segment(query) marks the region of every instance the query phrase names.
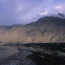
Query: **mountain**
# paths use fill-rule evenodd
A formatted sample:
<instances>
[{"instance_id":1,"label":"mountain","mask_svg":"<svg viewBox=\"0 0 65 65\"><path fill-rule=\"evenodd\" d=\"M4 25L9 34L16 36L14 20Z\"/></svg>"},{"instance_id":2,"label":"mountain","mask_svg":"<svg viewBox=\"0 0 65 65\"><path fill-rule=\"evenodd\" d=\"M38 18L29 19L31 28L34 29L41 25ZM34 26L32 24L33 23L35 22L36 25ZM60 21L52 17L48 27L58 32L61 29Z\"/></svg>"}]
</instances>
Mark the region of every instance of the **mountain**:
<instances>
[{"instance_id":1,"label":"mountain","mask_svg":"<svg viewBox=\"0 0 65 65\"><path fill-rule=\"evenodd\" d=\"M60 13L58 15L62 17L65 17L64 14Z\"/></svg>"},{"instance_id":2,"label":"mountain","mask_svg":"<svg viewBox=\"0 0 65 65\"><path fill-rule=\"evenodd\" d=\"M42 43L40 42L47 43L51 43L49 42L54 43L56 42L57 43L65 42L65 19L60 18L56 17L50 17L52 16L48 17L41 18L35 22L33 22L29 24L24 25L20 25L6 26L0 26L0 41L4 43L19 42L28 43L32 43L30 42L35 43Z\"/></svg>"}]
</instances>

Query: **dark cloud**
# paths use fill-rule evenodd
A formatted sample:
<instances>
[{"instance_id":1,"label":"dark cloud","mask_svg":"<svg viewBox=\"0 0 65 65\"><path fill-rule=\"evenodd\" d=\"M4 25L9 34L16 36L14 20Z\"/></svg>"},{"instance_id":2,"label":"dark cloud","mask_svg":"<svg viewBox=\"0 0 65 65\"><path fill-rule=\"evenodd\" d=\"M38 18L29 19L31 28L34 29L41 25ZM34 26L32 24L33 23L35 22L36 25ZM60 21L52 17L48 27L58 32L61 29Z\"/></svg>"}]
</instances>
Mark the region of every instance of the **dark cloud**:
<instances>
[{"instance_id":1,"label":"dark cloud","mask_svg":"<svg viewBox=\"0 0 65 65\"><path fill-rule=\"evenodd\" d=\"M42 16L56 14L60 12L63 13L65 12L65 0L0 0L0 25L8 25L19 24L23 24L28 23L32 21L34 21L41 17Z\"/></svg>"}]
</instances>

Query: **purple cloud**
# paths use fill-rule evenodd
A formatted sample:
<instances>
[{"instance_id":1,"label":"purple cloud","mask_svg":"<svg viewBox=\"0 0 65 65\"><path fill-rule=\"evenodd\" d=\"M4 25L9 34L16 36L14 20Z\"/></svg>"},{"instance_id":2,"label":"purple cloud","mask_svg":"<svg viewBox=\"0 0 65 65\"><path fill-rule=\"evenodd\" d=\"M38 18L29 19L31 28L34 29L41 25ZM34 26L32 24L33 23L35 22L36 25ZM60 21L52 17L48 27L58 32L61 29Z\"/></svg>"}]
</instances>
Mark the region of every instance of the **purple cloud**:
<instances>
[{"instance_id":1,"label":"purple cloud","mask_svg":"<svg viewBox=\"0 0 65 65\"><path fill-rule=\"evenodd\" d=\"M65 14L64 11L65 13L65 0L60 0L62 1L58 0L0 0L0 25L9 25L20 24L24 24L36 21L37 19L43 16L49 15L53 15L59 13L60 12Z\"/></svg>"}]
</instances>

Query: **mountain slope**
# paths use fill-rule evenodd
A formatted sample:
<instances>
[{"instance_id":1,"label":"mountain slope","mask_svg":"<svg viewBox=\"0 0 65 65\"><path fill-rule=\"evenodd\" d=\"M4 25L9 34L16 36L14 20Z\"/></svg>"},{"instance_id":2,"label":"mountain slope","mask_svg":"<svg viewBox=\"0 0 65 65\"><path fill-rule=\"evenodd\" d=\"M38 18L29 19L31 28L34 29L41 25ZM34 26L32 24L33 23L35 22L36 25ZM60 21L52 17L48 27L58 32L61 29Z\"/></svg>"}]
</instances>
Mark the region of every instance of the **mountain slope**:
<instances>
[{"instance_id":1,"label":"mountain slope","mask_svg":"<svg viewBox=\"0 0 65 65\"><path fill-rule=\"evenodd\" d=\"M43 43L50 42L65 42L65 19L60 18L56 17L43 17L45 18L41 18L37 21L29 24L24 25L20 25L8 26L1 26L0 29L0 41L3 42L21 42L28 43L33 42L34 43L39 42L37 43L41 42L45 42Z\"/></svg>"}]
</instances>

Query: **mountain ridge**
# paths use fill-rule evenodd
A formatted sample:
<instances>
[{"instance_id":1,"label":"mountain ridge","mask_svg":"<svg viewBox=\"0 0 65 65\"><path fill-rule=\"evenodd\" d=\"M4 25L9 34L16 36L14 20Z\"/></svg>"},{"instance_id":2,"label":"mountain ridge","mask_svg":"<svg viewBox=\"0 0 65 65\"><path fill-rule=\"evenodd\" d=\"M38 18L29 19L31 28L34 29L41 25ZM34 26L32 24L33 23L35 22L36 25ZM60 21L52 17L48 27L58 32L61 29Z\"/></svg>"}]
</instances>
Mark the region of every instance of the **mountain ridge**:
<instances>
[{"instance_id":1,"label":"mountain ridge","mask_svg":"<svg viewBox=\"0 0 65 65\"><path fill-rule=\"evenodd\" d=\"M0 41L4 43L9 43L13 42L13 43L17 42L30 43L59 43L63 42L64 44L65 40L65 19L63 19L58 17L54 17L50 16L52 17L47 17L41 18L35 22L33 22L29 24L24 25L20 25L6 26L0 26Z\"/></svg>"}]
</instances>

